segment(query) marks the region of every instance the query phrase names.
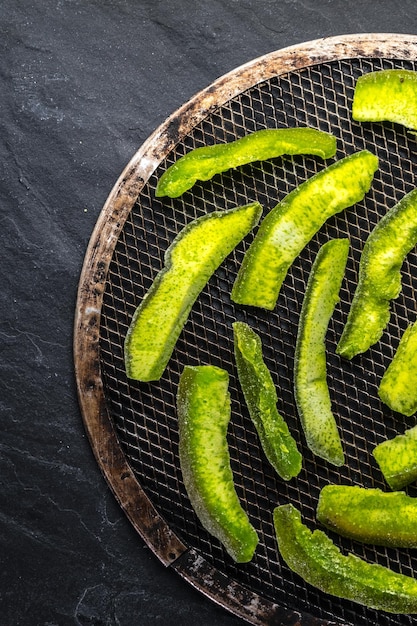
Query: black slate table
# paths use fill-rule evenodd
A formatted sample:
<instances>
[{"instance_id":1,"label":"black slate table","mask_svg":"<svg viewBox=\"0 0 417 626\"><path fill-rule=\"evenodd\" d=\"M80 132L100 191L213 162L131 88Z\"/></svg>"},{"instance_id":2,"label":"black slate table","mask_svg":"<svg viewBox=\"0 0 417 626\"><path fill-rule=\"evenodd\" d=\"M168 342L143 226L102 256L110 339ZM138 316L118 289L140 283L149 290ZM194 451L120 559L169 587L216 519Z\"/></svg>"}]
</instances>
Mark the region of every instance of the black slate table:
<instances>
[{"instance_id":1,"label":"black slate table","mask_svg":"<svg viewBox=\"0 0 417 626\"><path fill-rule=\"evenodd\" d=\"M194 0L42 0L2 0L0 8L1 214L0 417L0 623L5 626L118 625L237 625L243 622L204 598L158 561L130 525L105 483L86 437L77 400L73 373L72 332L77 284L88 241L102 205L123 168L149 134L184 102L219 76L256 57L299 42L346 33L389 32L417 34L417 13L413 0L362 2L339 0Z\"/></svg>"}]
</instances>

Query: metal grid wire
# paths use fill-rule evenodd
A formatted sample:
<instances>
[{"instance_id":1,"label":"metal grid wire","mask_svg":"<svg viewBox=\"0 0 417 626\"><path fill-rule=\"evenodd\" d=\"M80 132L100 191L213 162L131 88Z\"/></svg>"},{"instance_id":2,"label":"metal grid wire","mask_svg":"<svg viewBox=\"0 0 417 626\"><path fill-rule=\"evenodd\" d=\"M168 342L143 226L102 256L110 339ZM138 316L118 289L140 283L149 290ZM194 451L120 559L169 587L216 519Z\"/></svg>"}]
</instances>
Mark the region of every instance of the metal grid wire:
<instances>
[{"instance_id":1,"label":"metal grid wire","mask_svg":"<svg viewBox=\"0 0 417 626\"><path fill-rule=\"evenodd\" d=\"M358 124L351 120L351 105L356 78L367 71L397 67L415 69L412 63L377 59L357 59L320 64L262 83L239 95L199 124L163 162L143 190L120 235L109 270L101 321L101 363L106 397L122 447L145 492L168 524L188 546L196 548L213 566L260 594L292 609L306 611L319 618L340 621L357 626L373 624L405 626L414 623L412 617L379 613L319 592L291 572L278 556L271 513L276 505L291 502L301 510L304 522L312 529L319 527L314 516L320 489L330 482L387 488L371 453L376 444L414 425L414 420L396 416L379 402L376 388L407 323L415 319L416 253L410 253L403 268L403 293L393 305L390 324L381 341L364 355L343 363L334 353L357 281L358 260L365 238L381 216L414 186L415 138L403 128L392 124ZM126 380L123 362L123 342L133 312L163 264L164 251L185 224L206 213L258 200L267 212L292 189L324 167L320 159L305 157L283 158L241 167L194 186L179 199L155 199L154 190L158 176L186 151L203 145L229 141L261 128L309 125L336 134L339 158L365 148L379 155L380 169L364 201L329 220L300 255L289 272L274 313L235 306L228 295L251 236L238 246L214 275L196 303L164 375L158 383L141 384ZM251 564L235 565L211 536L202 528L191 507L182 482L178 456L178 435L175 402L179 376L185 364L211 364L223 367L229 372L232 412L228 438L237 491L262 541ZM341 301L331 320L327 336L328 378L333 406L344 443L347 461L343 468L335 468L311 454L305 444L295 406L293 388L293 359L299 313L311 265L321 244L334 237L350 237L351 252L341 292ZM243 319L261 335L265 360L275 381L279 397L278 407L299 444L304 458L301 474L287 483L274 474L262 452L239 387L233 355L232 322ZM328 533L340 548L409 575L417 571L417 557L414 551L387 549L357 543ZM409 494L417 495L415 487L409 487Z\"/></svg>"}]
</instances>

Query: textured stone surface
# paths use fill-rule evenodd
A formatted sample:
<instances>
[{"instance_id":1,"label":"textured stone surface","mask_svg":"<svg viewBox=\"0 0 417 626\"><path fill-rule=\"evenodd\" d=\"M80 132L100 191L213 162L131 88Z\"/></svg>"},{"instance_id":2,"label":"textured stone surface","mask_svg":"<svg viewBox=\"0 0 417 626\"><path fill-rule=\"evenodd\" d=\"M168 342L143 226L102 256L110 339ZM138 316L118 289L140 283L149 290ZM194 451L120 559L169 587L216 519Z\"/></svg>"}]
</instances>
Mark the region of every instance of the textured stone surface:
<instances>
[{"instance_id":1,"label":"textured stone surface","mask_svg":"<svg viewBox=\"0 0 417 626\"><path fill-rule=\"evenodd\" d=\"M1 137L0 220L1 224L0 359L0 622L6 626L118 625L232 625L243 623L195 592L172 571L164 569L132 529L104 482L85 435L75 392L72 356L72 325L78 279L88 240L104 201L122 169L146 137L176 108L219 76L245 62L273 50L319 37L345 33L382 32L417 33L417 17L413 0L399 1L394 11L391 0L363 3L355 10L347 0L193 0L42 0L2 0L0 8L0 85Z\"/></svg>"}]
</instances>

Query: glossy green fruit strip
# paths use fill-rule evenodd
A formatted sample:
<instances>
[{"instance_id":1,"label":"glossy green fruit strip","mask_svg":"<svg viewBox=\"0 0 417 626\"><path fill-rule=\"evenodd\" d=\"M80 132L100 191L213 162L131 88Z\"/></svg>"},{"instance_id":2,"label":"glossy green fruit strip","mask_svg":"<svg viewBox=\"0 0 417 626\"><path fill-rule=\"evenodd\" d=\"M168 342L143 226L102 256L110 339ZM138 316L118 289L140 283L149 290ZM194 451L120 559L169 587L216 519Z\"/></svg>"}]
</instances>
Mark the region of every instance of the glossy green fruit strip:
<instances>
[{"instance_id":1,"label":"glossy green fruit strip","mask_svg":"<svg viewBox=\"0 0 417 626\"><path fill-rule=\"evenodd\" d=\"M234 334L234 349L239 379L250 415L258 433L260 441L266 456L273 467L284 480L289 480L300 472L302 464L302 457L297 447L296 441L290 433L287 425L277 409L277 392L270 373L263 359L261 341L259 336L244 322L235 322L233 326Z\"/></svg>"},{"instance_id":2,"label":"glossy green fruit strip","mask_svg":"<svg viewBox=\"0 0 417 626\"><path fill-rule=\"evenodd\" d=\"M336 138L331 134L308 127L298 127L296 128L264 129L247 135L236 141L197 148L187 153L166 170L159 180L156 189L156 196L178 197L194 185L197 180L205 181L211 179L214 175L251 162L270 159L285 155L308 154L318 156L324 159L332 157L336 154Z\"/></svg>"},{"instance_id":3,"label":"glossy green fruit strip","mask_svg":"<svg viewBox=\"0 0 417 626\"><path fill-rule=\"evenodd\" d=\"M373 451L373 455L378 464L387 483L393 490L399 490L417 480L417 426L405 431L404 435L398 435L392 439L387 440L376 446Z\"/></svg>"},{"instance_id":4,"label":"glossy green fruit strip","mask_svg":"<svg viewBox=\"0 0 417 626\"><path fill-rule=\"evenodd\" d=\"M323 531L317 530L312 532L302 523L300 512L290 504L277 507L274 511L274 522L279 550L288 567L310 584L326 593L356 602L371 608L392 613L410 614L417 612L417 580L395 572L378 564L371 564L352 554L344 555Z\"/></svg>"},{"instance_id":5,"label":"glossy green fruit strip","mask_svg":"<svg viewBox=\"0 0 417 626\"><path fill-rule=\"evenodd\" d=\"M246 562L251 560L258 542L258 536L241 504L235 489L227 440L227 431L231 413L228 385L229 379L227 372L217 367L216 366L185 366L180 379L177 400L179 427L179 457L184 482L191 504L204 527L223 544L230 556L237 562Z\"/></svg>"},{"instance_id":6,"label":"glossy green fruit strip","mask_svg":"<svg viewBox=\"0 0 417 626\"><path fill-rule=\"evenodd\" d=\"M390 121L402 124L411 129L417 129L417 72L410 70L396 69L371 72L363 75L357 80L352 107L352 117L358 121Z\"/></svg>"},{"instance_id":7,"label":"glossy green fruit strip","mask_svg":"<svg viewBox=\"0 0 417 626\"><path fill-rule=\"evenodd\" d=\"M417 410L417 324L411 324L405 331L401 339L396 352L381 380L378 391L380 397L383 402L393 410L407 416L413 415Z\"/></svg>"},{"instance_id":8,"label":"glossy green fruit strip","mask_svg":"<svg viewBox=\"0 0 417 626\"><path fill-rule=\"evenodd\" d=\"M328 218L361 200L369 189L378 165L378 158L367 151L361 151L338 161L323 170L302 184L283 199L262 221L254 240L246 253L232 290L232 300L239 304L257 306L270 310L274 308L283 282L289 268L297 256Z\"/></svg>"},{"instance_id":9,"label":"glossy green fruit strip","mask_svg":"<svg viewBox=\"0 0 417 626\"><path fill-rule=\"evenodd\" d=\"M407 194L383 216L370 234L363 248L359 266L359 277L348 318L337 348L337 353L348 359L364 352L379 340L390 318L390 301L398 297L401 290L401 267L406 256L417 243L417 188Z\"/></svg>"},{"instance_id":10,"label":"glossy green fruit strip","mask_svg":"<svg viewBox=\"0 0 417 626\"><path fill-rule=\"evenodd\" d=\"M313 453L337 466L344 465L344 453L335 418L333 414L327 380L325 339L329 321L339 300L339 293L345 270L349 248L349 239L333 239L322 246L313 264L307 286L301 310L295 351L294 378L295 398L300 418L304 431L307 444Z\"/></svg>"},{"instance_id":11,"label":"glossy green fruit strip","mask_svg":"<svg viewBox=\"0 0 417 626\"><path fill-rule=\"evenodd\" d=\"M165 254L165 265L156 277L150 289L136 310L127 333L125 344L125 364L128 377L142 381L158 380L162 376L180 334L195 301L211 276L229 254L242 239L259 221L262 210L257 202L226 211L210 213L188 224L177 236Z\"/></svg>"},{"instance_id":12,"label":"glossy green fruit strip","mask_svg":"<svg viewBox=\"0 0 417 626\"><path fill-rule=\"evenodd\" d=\"M386 493L378 489L367 489L359 486L337 485L326 485L321 491L319 498L317 510L317 520L331 530L343 536L365 543L390 547L398 547L413 548L417 547L417 499L411 497L400 491Z\"/></svg>"}]
</instances>

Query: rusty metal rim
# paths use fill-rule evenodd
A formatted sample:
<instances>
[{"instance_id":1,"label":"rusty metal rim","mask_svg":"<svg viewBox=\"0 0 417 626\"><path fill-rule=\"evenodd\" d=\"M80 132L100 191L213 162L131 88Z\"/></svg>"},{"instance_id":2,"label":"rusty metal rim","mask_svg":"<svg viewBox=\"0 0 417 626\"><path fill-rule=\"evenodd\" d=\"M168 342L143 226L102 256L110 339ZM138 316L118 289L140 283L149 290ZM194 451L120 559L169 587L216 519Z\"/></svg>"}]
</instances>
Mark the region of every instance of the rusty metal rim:
<instances>
[{"instance_id":1,"label":"rusty metal rim","mask_svg":"<svg viewBox=\"0 0 417 626\"><path fill-rule=\"evenodd\" d=\"M138 533L165 566L171 566L194 587L221 606L252 624L263 625L267 624L325 626L331 622L319 620L310 615L285 609L249 590L219 572L194 550L189 548L175 535L147 497L129 465L119 444L106 403L100 368L99 341L101 307L108 269L116 243L127 217L143 187L162 160L194 127L216 109L246 90L266 80L310 66L342 59L367 58L415 59L417 55L417 36L387 33L377 34L346 35L315 40L281 49L253 60L224 75L196 95L169 117L144 143L125 168L112 190L100 214L89 243L80 277L74 323L74 359L77 390L83 420L92 449L103 474L121 507Z\"/></svg>"}]
</instances>

